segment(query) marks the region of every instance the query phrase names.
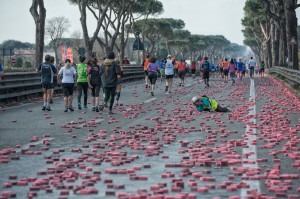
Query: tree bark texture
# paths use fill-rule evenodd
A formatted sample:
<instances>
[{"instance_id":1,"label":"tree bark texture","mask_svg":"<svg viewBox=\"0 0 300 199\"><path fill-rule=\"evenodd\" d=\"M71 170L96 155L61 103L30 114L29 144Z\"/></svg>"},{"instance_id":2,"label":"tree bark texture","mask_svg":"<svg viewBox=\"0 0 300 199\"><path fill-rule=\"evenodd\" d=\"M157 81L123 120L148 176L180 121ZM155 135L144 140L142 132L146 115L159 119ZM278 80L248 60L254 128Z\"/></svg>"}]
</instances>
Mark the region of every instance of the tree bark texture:
<instances>
[{"instance_id":1,"label":"tree bark texture","mask_svg":"<svg viewBox=\"0 0 300 199\"><path fill-rule=\"evenodd\" d=\"M35 67L38 68L39 66L43 61L44 42L45 30L45 29L46 9L45 9L43 0L32 0L32 5L30 8L30 12L35 22L36 29L35 40L36 47L35 48L36 51L35 56Z\"/></svg>"}]
</instances>

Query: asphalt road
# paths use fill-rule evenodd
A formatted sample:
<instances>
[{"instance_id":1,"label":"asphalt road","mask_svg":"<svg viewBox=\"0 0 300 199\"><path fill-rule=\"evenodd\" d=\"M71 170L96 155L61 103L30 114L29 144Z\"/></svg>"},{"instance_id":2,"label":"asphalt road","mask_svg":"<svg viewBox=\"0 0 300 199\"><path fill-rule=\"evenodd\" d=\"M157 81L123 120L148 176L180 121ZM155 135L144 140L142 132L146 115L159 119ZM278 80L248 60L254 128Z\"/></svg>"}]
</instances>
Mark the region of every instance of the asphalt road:
<instances>
[{"instance_id":1,"label":"asphalt road","mask_svg":"<svg viewBox=\"0 0 300 199\"><path fill-rule=\"evenodd\" d=\"M209 88L205 88L201 80L188 78L184 87L179 87L175 78L176 85L172 94L164 94L164 84L159 81L153 98L142 81L125 84L121 96L121 105L114 108L114 114L109 116L107 108L101 113L92 112L90 103L87 110L77 110L65 113L62 98L55 98L51 113L41 111L41 102L0 110L0 190L2 198L13 196L17 198L164 198L232 198L300 198L300 182L299 178L300 168L300 100L296 97L281 84L271 77L239 80L236 84L224 83L218 78L213 78ZM191 98L197 95L206 95L217 100L221 106L225 106L231 109L232 113L197 112L190 102Z\"/></svg>"}]
</instances>

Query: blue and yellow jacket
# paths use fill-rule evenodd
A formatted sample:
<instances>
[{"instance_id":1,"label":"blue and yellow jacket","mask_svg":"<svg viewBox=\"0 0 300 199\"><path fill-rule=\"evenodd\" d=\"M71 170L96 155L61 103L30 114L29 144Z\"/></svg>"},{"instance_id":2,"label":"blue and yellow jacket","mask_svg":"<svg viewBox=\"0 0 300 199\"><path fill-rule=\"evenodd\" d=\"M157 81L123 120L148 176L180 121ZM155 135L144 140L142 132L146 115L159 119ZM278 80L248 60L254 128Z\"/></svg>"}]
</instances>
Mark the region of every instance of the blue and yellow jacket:
<instances>
[{"instance_id":1,"label":"blue and yellow jacket","mask_svg":"<svg viewBox=\"0 0 300 199\"><path fill-rule=\"evenodd\" d=\"M218 105L216 101L208 98L209 97L202 97L202 104L204 104L200 106L196 106L196 109L200 112L204 111L202 110L207 111L212 110L216 110L216 109Z\"/></svg>"}]
</instances>

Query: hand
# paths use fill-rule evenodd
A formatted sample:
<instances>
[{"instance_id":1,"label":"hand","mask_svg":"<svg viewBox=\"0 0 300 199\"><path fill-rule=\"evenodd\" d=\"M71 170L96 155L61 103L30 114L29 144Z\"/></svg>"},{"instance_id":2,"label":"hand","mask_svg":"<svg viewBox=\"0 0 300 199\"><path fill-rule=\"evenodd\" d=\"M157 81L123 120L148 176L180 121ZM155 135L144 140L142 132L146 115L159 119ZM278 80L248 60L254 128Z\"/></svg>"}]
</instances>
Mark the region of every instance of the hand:
<instances>
[{"instance_id":1,"label":"hand","mask_svg":"<svg viewBox=\"0 0 300 199\"><path fill-rule=\"evenodd\" d=\"M88 84L89 88L92 89L94 87L90 84Z\"/></svg>"},{"instance_id":2,"label":"hand","mask_svg":"<svg viewBox=\"0 0 300 199\"><path fill-rule=\"evenodd\" d=\"M75 81L74 87L77 87L77 83Z\"/></svg>"}]
</instances>

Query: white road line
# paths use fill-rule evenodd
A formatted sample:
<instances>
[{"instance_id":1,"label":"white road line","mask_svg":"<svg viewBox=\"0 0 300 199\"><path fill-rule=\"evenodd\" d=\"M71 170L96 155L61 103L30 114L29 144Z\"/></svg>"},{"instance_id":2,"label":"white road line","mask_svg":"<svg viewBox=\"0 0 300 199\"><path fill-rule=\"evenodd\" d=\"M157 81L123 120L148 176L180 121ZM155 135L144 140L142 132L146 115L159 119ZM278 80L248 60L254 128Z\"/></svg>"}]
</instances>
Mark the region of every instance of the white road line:
<instances>
[{"instance_id":1,"label":"white road line","mask_svg":"<svg viewBox=\"0 0 300 199\"><path fill-rule=\"evenodd\" d=\"M248 160L256 162L253 164L251 164L243 163L243 167L254 168L258 168L258 165L256 161L257 159L257 150L256 145L251 144L251 142L257 139L256 132L257 134L257 130L256 128L252 128L253 135L247 135L248 140L246 140L248 148L243 148L243 155L251 153L253 155L251 155L246 159ZM241 196L242 198L246 198L247 194L247 190L258 190L256 191L260 192L260 184L259 180L243 180L250 186L249 189L242 189L241 192ZM251 79L250 91L250 95L249 100L250 101L254 103L253 106L249 107L250 109L248 115L255 115L256 113L256 107L255 94L254 79ZM249 120L251 121L251 122L255 124L256 124L256 119L255 117ZM249 132L250 127L247 125L245 133Z\"/></svg>"},{"instance_id":2,"label":"white road line","mask_svg":"<svg viewBox=\"0 0 300 199\"><path fill-rule=\"evenodd\" d=\"M152 98L143 102L146 103L150 103L152 101L156 100L156 98Z\"/></svg>"},{"instance_id":3,"label":"white road line","mask_svg":"<svg viewBox=\"0 0 300 199\"><path fill-rule=\"evenodd\" d=\"M42 139L36 142L32 142L28 144L26 144L22 146L20 147L22 148L17 149L16 152L17 153L21 152L22 149L28 149L32 147L28 146L32 144L39 145L43 143L43 140L49 140L49 141L54 139L55 138L51 138L45 137L47 138L42 138Z\"/></svg>"}]
</instances>

